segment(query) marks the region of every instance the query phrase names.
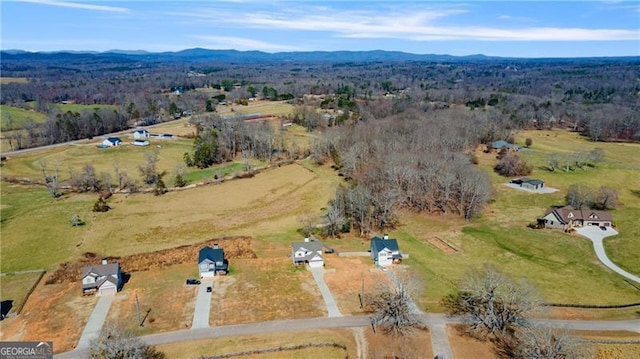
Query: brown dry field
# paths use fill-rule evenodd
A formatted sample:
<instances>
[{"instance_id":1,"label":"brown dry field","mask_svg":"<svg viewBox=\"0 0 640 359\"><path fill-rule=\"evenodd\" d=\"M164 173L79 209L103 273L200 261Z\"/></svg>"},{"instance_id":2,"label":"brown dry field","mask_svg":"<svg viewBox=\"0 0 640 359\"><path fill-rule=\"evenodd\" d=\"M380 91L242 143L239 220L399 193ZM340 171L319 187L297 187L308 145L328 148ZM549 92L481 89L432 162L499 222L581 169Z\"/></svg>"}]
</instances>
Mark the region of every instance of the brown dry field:
<instances>
[{"instance_id":1,"label":"brown dry field","mask_svg":"<svg viewBox=\"0 0 640 359\"><path fill-rule=\"evenodd\" d=\"M326 316L326 309L320 293L313 279L312 275L303 268L294 268L290 259L284 255L279 258L238 259L230 263L230 275L217 278L214 287L210 320L210 325L215 326L285 319L308 318Z\"/></svg>"},{"instance_id":2,"label":"brown dry field","mask_svg":"<svg viewBox=\"0 0 640 359\"><path fill-rule=\"evenodd\" d=\"M56 353L67 351L73 349L80 337L82 331L97 301L97 297L85 297L81 295L80 285L76 283L57 284L47 285L42 280L28 300L20 316L3 320L0 329L0 340L41 341L53 341L54 349Z\"/></svg>"},{"instance_id":3,"label":"brown dry field","mask_svg":"<svg viewBox=\"0 0 640 359\"><path fill-rule=\"evenodd\" d=\"M636 332L622 331L609 332L589 331L572 331L570 335L589 340L620 341L632 341L636 342L632 344L612 343L599 343L595 344L598 359L633 359L640 358L640 330Z\"/></svg>"},{"instance_id":4,"label":"brown dry field","mask_svg":"<svg viewBox=\"0 0 640 359\"><path fill-rule=\"evenodd\" d=\"M285 345L295 345L313 343L336 343L347 346L347 354L343 349L334 348L308 349L293 351L285 351L269 354L246 355L234 357L240 359L269 359L273 358L292 359L296 358L315 359L351 358L357 358L355 340L351 331L346 329L301 331L293 333L281 332L262 335L223 338L168 344L155 346L159 350L167 354L167 358L198 358L205 355L215 355L242 352L240 351L274 348Z\"/></svg>"},{"instance_id":5,"label":"brown dry field","mask_svg":"<svg viewBox=\"0 0 640 359\"><path fill-rule=\"evenodd\" d=\"M131 330L137 335L169 331L190 328L193 316L198 286L187 286L184 281L188 278L198 278L197 263L186 263L159 270L131 273L131 277L113 303L107 318L107 322ZM138 326L136 303L136 296L138 299L140 311L142 318L150 310L143 327Z\"/></svg>"},{"instance_id":6,"label":"brown dry field","mask_svg":"<svg viewBox=\"0 0 640 359\"><path fill-rule=\"evenodd\" d=\"M492 345L488 342L484 342L469 336L462 331L458 325L447 325L447 330L449 342L453 353L454 358L492 359L497 359L492 350Z\"/></svg>"},{"instance_id":7,"label":"brown dry field","mask_svg":"<svg viewBox=\"0 0 640 359\"><path fill-rule=\"evenodd\" d=\"M83 233L77 252L91 251L113 256L144 252L204 241L208 238L238 235L257 236L294 231L299 227L298 216L304 213L317 211L325 206L334 190L333 180L318 176L298 163L266 170L251 178L228 181L221 184L204 186L194 190L170 192L160 197L142 194L128 196L113 196L108 203L113 209L106 213L100 213L100 221L93 221ZM112 245L126 242L126 246Z\"/></svg>"},{"instance_id":8,"label":"brown dry field","mask_svg":"<svg viewBox=\"0 0 640 359\"><path fill-rule=\"evenodd\" d=\"M373 332L372 328L368 327L363 329L367 352L367 358L374 359L399 358L406 359L433 358L434 354L431 345L430 333L428 331L417 329L410 333L402 337L396 337L384 334L381 331ZM472 356L468 357L459 357L462 358L476 358Z\"/></svg>"},{"instance_id":9,"label":"brown dry field","mask_svg":"<svg viewBox=\"0 0 640 359\"><path fill-rule=\"evenodd\" d=\"M364 313L360 306L358 295L362 289L363 279L364 283L365 293L373 293L380 285L384 285L389 283L388 277L379 269L375 269L372 264L370 257L338 257L334 254L327 254L325 257L325 267L327 271L324 278L335 299L339 309L343 315L360 315Z\"/></svg>"}]
</instances>

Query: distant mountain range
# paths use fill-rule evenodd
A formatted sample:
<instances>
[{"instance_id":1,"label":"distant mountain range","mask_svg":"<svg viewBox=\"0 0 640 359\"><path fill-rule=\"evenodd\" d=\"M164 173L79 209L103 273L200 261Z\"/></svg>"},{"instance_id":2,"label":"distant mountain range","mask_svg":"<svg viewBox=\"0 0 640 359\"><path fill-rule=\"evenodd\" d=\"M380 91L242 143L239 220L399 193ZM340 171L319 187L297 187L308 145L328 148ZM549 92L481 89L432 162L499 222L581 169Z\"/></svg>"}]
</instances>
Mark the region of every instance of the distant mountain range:
<instances>
[{"instance_id":1,"label":"distant mountain range","mask_svg":"<svg viewBox=\"0 0 640 359\"><path fill-rule=\"evenodd\" d=\"M370 51L324 51L268 53L259 51L214 50L199 48L195 48L174 52L158 52L154 53L145 51L111 50L103 52L79 51L31 52L20 50L0 50L0 57L4 60L29 60L33 61L62 60L82 61L87 60L122 60L160 62L202 62L213 61L242 63L261 62L369 62L410 61L450 62L457 61L514 60L524 60L529 61L534 59L496 57L479 54L463 56L428 54L415 54L397 51L374 50ZM640 60L640 56L628 57L557 59L552 60L615 60L619 59L630 60Z\"/></svg>"}]
</instances>

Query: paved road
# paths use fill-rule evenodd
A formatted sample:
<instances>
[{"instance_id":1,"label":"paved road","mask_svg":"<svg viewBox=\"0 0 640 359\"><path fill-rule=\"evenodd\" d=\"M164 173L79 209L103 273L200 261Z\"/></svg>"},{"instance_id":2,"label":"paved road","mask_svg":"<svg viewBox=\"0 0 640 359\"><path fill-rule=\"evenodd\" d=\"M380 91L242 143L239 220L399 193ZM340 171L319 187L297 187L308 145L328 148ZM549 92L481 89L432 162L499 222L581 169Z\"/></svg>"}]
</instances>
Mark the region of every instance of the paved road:
<instances>
[{"instance_id":1,"label":"paved road","mask_svg":"<svg viewBox=\"0 0 640 359\"><path fill-rule=\"evenodd\" d=\"M301 331L305 330L359 327L365 327L370 325L370 320L368 316L348 316L344 317L326 317L306 319L284 320L214 327L188 330L183 330L147 335L139 338L149 345L155 345L204 339L235 336L256 335L279 332ZM540 319L532 321L536 323L547 324L553 327L584 330L611 331L631 331L640 332L640 320L600 321L556 320ZM428 326L460 323L460 318L452 318L442 314L423 314L422 319ZM83 359L87 357L88 350L77 349L70 352L59 354L54 357L62 359Z\"/></svg>"},{"instance_id":2,"label":"paved road","mask_svg":"<svg viewBox=\"0 0 640 359\"><path fill-rule=\"evenodd\" d=\"M420 316L425 325L429 326L432 348L434 355L440 354L446 359L453 359L453 354L449 342L446 327L447 323L447 319L453 320L442 315L432 314L426 314L422 312L412 299L409 304L411 312ZM392 270L386 271L387 275L391 281L393 283L397 286L401 284L398 278Z\"/></svg>"},{"instance_id":3,"label":"paved road","mask_svg":"<svg viewBox=\"0 0 640 359\"><path fill-rule=\"evenodd\" d=\"M310 268L310 270L318 287L319 288L328 311L328 317L343 317L337 306L337 304L324 280L324 275L325 271L324 268Z\"/></svg>"},{"instance_id":4,"label":"paved road","mask_svg":"<svg viewBox=\"0 0 640 359\"><path fill-rule=\"evenodd\" d=\"M212 293L207 292L206 288L210 286L213 287L213 280L205 278L199 286L196 301L194 312L194 315L191 328L193 329L204 328L209 328L209 322L211 303L211 299Z\"/></svg>"},{"instance_id":5,"label":"paved road","mask_svg":"<svg viewBox=\"0 0 640 359\"><path fill-rule=\"evenodd\" d=\"M115 295L105 295L99 297L98 301L94 308L82 333L76 349L90 348L90 341L98 337L103 326L112 303L114 299Z\"/></svg>"},{"instance_id":6,"label":"paved road","mask_svg":"<svg viewBox=\"0 0 640 359\"><path fill-rule=\"evenodd\" d=\"M593 226L585 226L587 227L577 228L576 232L583 236L588 238L592 241L596 255L603 264L612 270L628 279L640 284L640 277L627 272L619 267L609 259L604 248L603 242L604 238L619 234L616 230L608 226L605 231L601 230L599 227Z\"/></svg>"}]
</instances>

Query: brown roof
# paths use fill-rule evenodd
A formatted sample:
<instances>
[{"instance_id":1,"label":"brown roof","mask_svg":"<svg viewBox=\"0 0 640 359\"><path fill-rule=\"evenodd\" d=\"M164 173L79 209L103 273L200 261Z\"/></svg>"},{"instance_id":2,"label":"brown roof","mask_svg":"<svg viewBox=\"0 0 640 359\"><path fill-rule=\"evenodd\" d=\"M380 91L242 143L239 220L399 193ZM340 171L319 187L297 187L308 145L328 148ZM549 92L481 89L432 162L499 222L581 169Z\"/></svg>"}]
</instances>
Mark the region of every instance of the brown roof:
<instances>
[{"instance_id":1,"label":"brown roof","mask_svg":"<svg viewBox=\"0 0 640 359\"><path fill-rule=\"evenodd\" d=\"M552 213L561 221L565 224L567 224L572 220L587 220L612 221L612 217L610 213L606 211L589 210L585 210L575 209L571 206L567 206L559 208L550 208L545 212L545 216Z\"/></svg>"}]
</instances>

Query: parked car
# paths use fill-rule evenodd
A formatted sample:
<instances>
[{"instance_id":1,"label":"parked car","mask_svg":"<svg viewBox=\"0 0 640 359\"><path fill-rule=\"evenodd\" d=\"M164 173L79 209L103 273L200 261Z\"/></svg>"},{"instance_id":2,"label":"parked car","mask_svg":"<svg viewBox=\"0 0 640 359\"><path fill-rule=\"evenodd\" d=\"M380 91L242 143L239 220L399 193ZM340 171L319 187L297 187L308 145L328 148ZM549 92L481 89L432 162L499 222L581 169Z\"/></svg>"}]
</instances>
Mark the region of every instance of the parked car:
<instances>
[{"instance_id":1,"label":"parked car","mask_svg":"<svg viewBox=\"0 0 640 359\"><path fill-rule=\"evenodd\" d=\"M209 285L206 289L207 292L210 293L212 292L212 287L210 286Z\"/></svg>"},{"instance_id":2,"label":"parked car","mask_svg":"<svg viewBox=\"0 0 640 359\"><path fill-rule=\"evenodd\" d=\"M201 283L201 281L196 279L187 279L186 282L187 285L200 285Z\"/></svg>"}]
</instances>

